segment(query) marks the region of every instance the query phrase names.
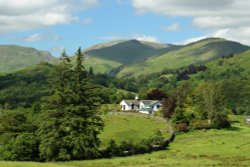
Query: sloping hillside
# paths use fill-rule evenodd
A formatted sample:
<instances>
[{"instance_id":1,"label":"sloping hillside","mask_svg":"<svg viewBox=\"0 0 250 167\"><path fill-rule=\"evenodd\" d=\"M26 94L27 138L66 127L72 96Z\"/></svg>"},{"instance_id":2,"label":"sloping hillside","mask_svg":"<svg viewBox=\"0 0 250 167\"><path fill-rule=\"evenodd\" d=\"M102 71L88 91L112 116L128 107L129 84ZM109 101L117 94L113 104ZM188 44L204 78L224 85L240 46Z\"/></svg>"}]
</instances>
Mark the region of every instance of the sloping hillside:
<instances>
[{"instance_id":1,"label":"sloping hillside","mask_svg":"<svg viewBox=\"0 0 250 167\"><path fill-rule=\"evenodd\" d=\"M149 58L150 57L164 53L176 47L174 45L156 44L158 43L143 42L135 40L129 40L127 41L118 41L106 44L101 44L96 46L91 49L89 49L84 53L92 57L96 57L113 61L118 62L122 64L131 64L143 61Z\"/></svg>"},{"instance_id":2,"label":"sloping hillside","mask_svg":"<svg viewBox=\"0 0 250 167\"><path fill-rule=\"evenodd\" d=\"M250 95L250 79L249 75L250 73L250 50L247 51L239 54L233 55L209 62L206 64L207 70L202 72L196 73L198 74L189 75L191 82L198 84L203 82L209 80L215 83L219 83L223 85L223 90L225 98L224 100L228 107L232 109L235 114L243 114L250 115L250 107L249 103Z\"/></svg>"},{"instance_id":3,"label":"sloping hillside","mask_svg":"<svg viewBox=\"0 0 250 167\"><path fill-rule=\"evenodd\" d=\"M226 57L213 61L207 63L206 65L208 68L210 75L209 77L212 77L213 80L230 79L228 78L235 77L248 77L250 73L250 50L248 50L244 52L239 54L232 55L228 57ZM203 75L207 75L208 71L204 72L203 72L193 75L192 74L192 78L199 80L202 78L204 78Z\"/></svg>"},{"instance_id":4,"label":"sloping hillside","mask_svg":"<svg viewBox=\"0 0 250 167\"><path fill-rule=\"evenodd\" d=\"M4 73L17 71L26 67L31 66L37 64L41 62L48 62L53 63L57 60L48 52L44 51L40 51L33 48L24 47L13 45L1 45L0 48L0 73Z\"/></svg>"},{"instance_id":5,"label":"sloping hillside","mask_svg":"<svg viewBox=\"0 0 250 167\"><path fill-rule=\"evenodd\" d=\"M160 72L165 69L175 69L187 66L191 64L202 64L215 59L232 54L239 53L243 52L249 49L249 47L238 43L217 38L210 38L186 45L176 50L171 51L163 54L159 56L150 58L145 61L146 62L134 64L133 65L125 66L118 72L117 76L121 77L128 76L137 76L143 74L148 74L158 72Z\"/></svg>"}]
</instances>

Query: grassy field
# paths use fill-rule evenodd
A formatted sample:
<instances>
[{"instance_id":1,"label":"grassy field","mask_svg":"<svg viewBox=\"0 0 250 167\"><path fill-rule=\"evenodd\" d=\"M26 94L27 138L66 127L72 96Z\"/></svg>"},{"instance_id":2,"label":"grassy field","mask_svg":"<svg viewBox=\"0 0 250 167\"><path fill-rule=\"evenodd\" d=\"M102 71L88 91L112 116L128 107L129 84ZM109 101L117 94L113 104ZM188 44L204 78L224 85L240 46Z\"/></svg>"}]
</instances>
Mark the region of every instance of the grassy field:
<instances>
[{"instance_id":1,"label":"grassy field","mask_svg":"<svg viewBox=\"0 0 250 167\"><path fill-rule=\"evenodd\" d=\"M168 137L167 135L170 134L168 124L166 124L166 121L157 117L150 117L146 115L130 113L127 114L121 113L117 115L119 113L114 113L112 114L108 114L104 116L105 125L104 130L104 131L100 136L100 138L104 146L107 145L110 140L111 139L115 139L116 142L121 142L125 140L138 141L142 139L147 139L155 135L155 133L159 130L165 134L166 133L166 137Z\"/></svg>"},{"instance_id":2,"label":"grassy field","mask_svg":"<svg viewBox=\"0 0 250 167\"><path fill-rule=\"evenodd\" d=\"M125 166L132 167L132 166L139 167L164 167L168 166L171 167L175 166L188 167L186 166L195 167L220 166L226 167L230 166L235 167L245 167L249 166L250 162L250 139L250 127L244 126L243 127L243 123L235 123L231 129L222 130L218 130L196 131L177 135L175 142L171 144L169 150L162 151L156 152L150 154L140 155L128 157L108 159L81 161L60 162L54 163L44 163L22 162L0 162L0 167L118 167L116 166L125 167ZM241 120L241 118L237 120Z\"/></svg>"}]
</instances>

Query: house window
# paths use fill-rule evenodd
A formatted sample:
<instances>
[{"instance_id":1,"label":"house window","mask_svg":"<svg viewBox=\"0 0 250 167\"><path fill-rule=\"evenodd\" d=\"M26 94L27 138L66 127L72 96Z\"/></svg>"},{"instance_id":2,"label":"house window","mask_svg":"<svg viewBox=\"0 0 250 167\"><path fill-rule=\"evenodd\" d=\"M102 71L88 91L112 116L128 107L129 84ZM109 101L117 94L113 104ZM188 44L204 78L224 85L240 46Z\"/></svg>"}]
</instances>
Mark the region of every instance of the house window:
<instances>
[{"instance_id":1,"label":"house window","mask_svg":"<svg viewBox=\"0 0 250 167\"><path fill-rule=\"evenodd\" d=\"M160 105L157 105L158 110L160 107Z\"/></svg>"}]
</instances>

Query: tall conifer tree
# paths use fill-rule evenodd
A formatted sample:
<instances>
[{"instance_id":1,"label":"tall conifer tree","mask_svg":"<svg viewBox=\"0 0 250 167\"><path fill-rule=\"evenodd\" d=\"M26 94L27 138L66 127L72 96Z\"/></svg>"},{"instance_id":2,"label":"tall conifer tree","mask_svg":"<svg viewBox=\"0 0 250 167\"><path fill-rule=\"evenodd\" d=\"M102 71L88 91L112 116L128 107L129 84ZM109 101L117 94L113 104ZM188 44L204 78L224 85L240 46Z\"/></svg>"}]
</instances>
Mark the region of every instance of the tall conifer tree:
<instances>
[{"instance_id":1,"label":"tall conifer tree","mask_svg":"<svg viewBox=\"0 0 250 167\"><path fill-rule=\"evenodd\" d=\"M103 123L96 109L97 100L94 87L89 82L87 73L82 64L84 59L81 49L79 48L76 54L77 57L75 66L71 67L69 63L70 62L68 56L63 52L60 65L58 67L55 85L55 93L50 103L52 103L49 108L50 109L44 113L44 121L41 125L38 132L41 137L40 151L41 159L49 161L54 160L62 160L83 159L92 158L98 156L98 149L100 142L97 135L99 134L103 127Z\"/></svg>"}]
</instances>

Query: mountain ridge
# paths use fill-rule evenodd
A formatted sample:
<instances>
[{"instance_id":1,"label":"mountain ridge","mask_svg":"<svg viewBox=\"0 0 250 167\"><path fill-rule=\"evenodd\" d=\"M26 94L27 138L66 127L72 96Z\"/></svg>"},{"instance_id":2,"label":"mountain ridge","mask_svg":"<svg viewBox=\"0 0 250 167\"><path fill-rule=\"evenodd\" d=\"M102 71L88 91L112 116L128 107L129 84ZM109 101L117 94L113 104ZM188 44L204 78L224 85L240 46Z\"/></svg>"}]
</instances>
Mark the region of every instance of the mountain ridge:
<instances>
[{"instance_id":1,"label":"mountain ridge","mask_svg":"<svg viewBox=\"0 0 250 167\"><path fill-rule=\"evenodd\" d=\"M20 70L29 66L31 66L37 64L41 62L45 62L54 63L56 62L56 58L55 58L47 51L41 51L31 47L26 47L15 45L0 45L0 73L13 72Z\"/></svg>"},{"instance_id":2,"label":"mountain ridge","mask_svg":"<svg viewBox=\"0 0 250 167\"><path fill-rule=\"evenodd\" d=\"M95 73L108 73L120 77L136 77L140 75L145 75L158 72L167 69L176 69L187 66L191 64L201 64L222 57L243 52L250 49L250 47L236 42L220 38L207 38L202 40L184 45L163 44L132 39L130 40L118 40L97 44L84 50L85 58L85 64L86 69L93 68ZM26 67L43 62L55 63L59 60L52 56L49 52L41 51L31 47L25 47L14 45L0 45L0 72L3 73L14 72ZM72 60L74 61L75 57L73 55Z\"/></svg>"}]
</instances>

